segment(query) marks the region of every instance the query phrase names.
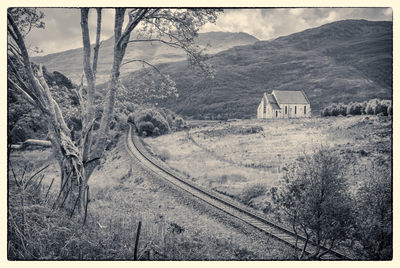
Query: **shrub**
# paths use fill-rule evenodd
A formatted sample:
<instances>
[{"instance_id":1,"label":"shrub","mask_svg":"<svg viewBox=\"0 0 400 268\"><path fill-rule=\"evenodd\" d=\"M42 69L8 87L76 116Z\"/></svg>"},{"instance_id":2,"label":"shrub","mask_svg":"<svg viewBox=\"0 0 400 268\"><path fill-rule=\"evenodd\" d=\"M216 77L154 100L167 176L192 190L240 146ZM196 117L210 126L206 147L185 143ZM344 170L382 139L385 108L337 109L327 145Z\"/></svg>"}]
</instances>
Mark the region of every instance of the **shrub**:
<instances>
[{"instance_id":1,"label":"shrub","mask_svg":"<svg viewBox=\"0 0 400 268\"><path fill-rule=\"evenodd\" d=\"M174 122L175 125L178 130L184 127L185 123L185 122L182 117L178 116L177 116Z\"/></svg>"},{"instance_id":2,"label":"shrub","mask_svg":"<svg viewBox=\"0 0 400 268\"><path fill-rule=\"evenodd\" d=\"M338 106L339 112L338 111L339 115L346 116L347 114L347 106L344 104L340 103Z\"/></svg>"},{"instance_id":3,"label":"shrub","mask_svg":"<svg viewBox=\"0 0 400 268\"><path fill-rule=\"evenodd\" d=\"M173 119L171 115L169 113L166 118L167 121L169 126L172 126L173 124Z\"/></svg>"},{"instance_id":4,"label":"shrub","mask_svg":"<svg viewBox=\"0 0 400 268\"><path fill-rule=\"evenodd\" d=\"M321 115L324 116L329 116L330 115L329 110L329 109L330 108L326 107L322 110Z\"/></svg>"},{"instance_id":5,"label":"shrub","mask_svg":"<svg viewBox=\"0 0 400 268\"><path fill-rule=\"evenodd\" d=\"M362 108L362 114L367 114L367 107L368 103L365 101L361 104Z\"/></svg>"},{"instance_id":6,"label":"shrub","mask_svg":"<svg viewBox=\"0 0 400 268\"><path fill-rule=\"evenodd\" d=\"M383 100L373 99L366 102L352 102L346 105L341 103L337 104L332 104L326 107L321 110L321 116L336 116L343 115L341 116L352 115L360 115L364 114L373 115L381 114L387 116L388 114L388 108L391 104L391 100Z\"/></svg>"},{"instance_id":7,"label":"shrub","mask_svg":"<svg viewBox=\"0 0 400 268\"><path fill-rule=\"evenodd\" d=\"M160 135L160 131L158 127L155 127L153 131L153 135L155 136L159 136Z\"/></svg>"},{"instance_id":8,"label":"shrub","mask_svg":"<svg viewBox=\"0 0 400 268\"><path fill-rule=\"evenodd\" d=\"M139 135L143 135L145 131L146 133L146 135L151 135L153 133L154 127L153 123L148 121L146 122L140 122L138 125L138 129Z\"/></svg>"},{"instance_id":9,"label":"shrub","mask_svg":"<svg viewBox=\"0 0 400 268\"><path fill-rule=\"evenodd\" d=\"M375 106L372 102L368 102L366 109L366 114L371 115L373 115L375 111Z\"/></svg>"},{"instance_id":10,"label":"shrub","mask_svg":"<svg viewBox=\"0 0 400 268\"><path fill-rule=\"evenodd\" d=\"M153 132L154 127L158 128L160 132L160 135L167 133L170 131L170 126L163 116L157 111L153 109L145 109L134 114L134 122L140 132L140 129L139 124L142 122L151 122L153 126L150 134Z\"/></svg>"},{"instance_id":11,"label":"shrub","mask_svg":"<svg viewBox=\"0 0 400 268\"><path fill-rule=\"evenodd\" d=\"M266 193L267 189L265 185L261 184L253 184L255 185L247 186L239 196L243 203L247 205L250 205L252 200L257 197L261 196Z\"/></svg>"},{"instance_id":12,"label":"shrub","mask_svg":"<svg viewBox=\"0 0 400 268\"><path fill-rule=\"evenodd\" d=\"M376 105L375 106L374 114L377 115L383 113L384 109L384 106L383 108L382 103L377 101Z\"/></svg>"},{"instance_id":13,"label":"shrub","mask_svg":"<svg viewBox=\"0 0 400 268\"><path fill-rule=\"evenodd\" d=\"M132 113L130 114L129 115L127 121L128 123L135 124L135 115L136 114Z\"/></svg>"},{"instance_id":14,"label":"shrub","mask_svg":"<svg viewBox=\"0 0 400 268\"><path fill-rule=\"evenodd\" d=\"M391 101L387 108L387 114L389 115L393 115L393 112L392 103Z\"/></svg>"},{"instance_id":15,"label":"shrub","mask_svg":"<svg viewBox=\"0 0 400 268\"><path fill-rule=\"evenodd\" d=\"M356 115L361 115L362 113L362 104L360 103L356 103L354 104L353 113L351 114Z\"/></svg>"},{"instance_id":16,"label":"shrub","mask_svg":"<svg viewBox=\"0 0 400 268\"><path fill-rule=\"evenodd\" d=\"M351 103L347 105L346 110L346 114L349 115L355 115L356 111L355 113L356 107L356 103Z\"/></svg>"},{"instance_id":17,"label":"shrub","mask_svg":"<svg viewBox=\"0 0 400 268\"><path fill-rule=\"evenodd\" d=\"M391 101L383 100L380 103L380 109L378 114L383 114L381 115L387 116L388 114L388 108L391 103Z\"/></svg>"}]
</instances>

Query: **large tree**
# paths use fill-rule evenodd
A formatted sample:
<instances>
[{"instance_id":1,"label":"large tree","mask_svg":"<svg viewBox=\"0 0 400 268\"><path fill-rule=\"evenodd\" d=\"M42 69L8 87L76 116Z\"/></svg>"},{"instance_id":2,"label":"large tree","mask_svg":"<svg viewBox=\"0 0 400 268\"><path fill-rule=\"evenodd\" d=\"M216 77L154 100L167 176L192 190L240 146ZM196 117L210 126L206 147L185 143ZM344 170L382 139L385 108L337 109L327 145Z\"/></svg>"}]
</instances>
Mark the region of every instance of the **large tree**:
<instances>
[{"instance_id":1,"label":"large tree","mask_svg":"<svg viewBox=\"0 0 400 268\"><path fill-rule=\"evenodd\" d=\"M347 189L345 175L345 165L338 155L326 148L321 148L310 155L306 155L297 160L294 164L289 167L279 187L272 190L272 197L276 204L278 209L286 220L291 225L293 230L296 235L296 243L301 236L307 240L304 242L302 250L296 252L299 259L319 259L340 244L340 242L348 238L352 225L352 216L351 212L352 202L351 197ZM317 245L314 250L307 246L311 243ZM312 255L305 255L306 251Z\"/></svg>"},{"instance_id":2,"label":"large tree","mask_svg":"<svg viewBox=\"0 0 400 268\"><path fill-rule=\"evenodd\" d=\"M83 80L76 92L80 101L82 128L79 139L75 140L71 135L71 130L66 124L62 110L53 95L43 76L42 67L35 69L31 63L28 51L24 41L25 35L33 26L40 26L40 15L36 10L10 8L8 12L8 46L9 70L8 81L9 87L19 91L29 103L38 109L48 124L48 131L54 152L61 169L61 179L60 200L68 199L70 204L76 204L80 212L84 205L88 181L95 168L99 165L108 141L110 126L113 116L117 92L120 88L120 69L122 65L135 62L159 70L155 66L143 59L129 59L124 62L124 58L127 47L130 42L159 42L172 47L185 50L191 64L199 66L205 72L212 74L211 68L205 61L206 57L202 49L194 44L194 40L201 26L208 22L215 22L219 10L213 9L161 9L139 8L130 9L120 8L115 8L113 61L101 115L97 115L95 106L97 61L100 44L102 14L101 9L97 8L97 22L96 39L93 58L91 56L91 46L88 22L89 8L81 8L81 24L83 47L83 68L87 86L83 87ZM161 86L172 92L176 91L174 84L169 78L160 74L162 79ZM23 75L18 71L12 60L16 60L23 68ZM125 27L123 27L126 13L129 19ZM136 30L135 39L131 41L130 36ZM97 130L93 127L96 121L100 124Z\"/></svg>"}]
</instances>

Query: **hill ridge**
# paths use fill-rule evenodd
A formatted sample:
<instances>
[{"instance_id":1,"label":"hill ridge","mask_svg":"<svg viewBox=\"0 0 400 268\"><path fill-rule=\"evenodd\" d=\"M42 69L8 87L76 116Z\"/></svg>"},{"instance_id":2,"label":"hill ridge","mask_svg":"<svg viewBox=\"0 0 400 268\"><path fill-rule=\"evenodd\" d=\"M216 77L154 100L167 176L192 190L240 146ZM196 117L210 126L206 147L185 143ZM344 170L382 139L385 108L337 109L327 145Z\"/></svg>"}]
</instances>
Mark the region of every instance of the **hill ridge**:
<instances>
[{"instance_id":1,"label":"hill ridge","mask_svg":"<svg viewBox=\"0 0 400 268\"><path fill-rule=\"evenodd\" d=\"M310 99L313 112L318 113L321 108L333 102L339 102L362 101L374 98L392 98L392 64L393 36L392 22L378 22L363 20L345 20L334 22L272 40L258 41L250 45L238 46L217 53L209 61L215 66L216 76L213 81L187 71L187 64L183 62L168 63L161 66L161 70L170 75L176 82L180 95L178 99L169 98L160 104L186 116L196 118L246 118L255 117L258 104L263 92L270 92L275 89L302 89ZM123 80L125 84L129 89L129 80L135 79L138 74L130 74L128 79ZM353 28L358 34L353 34L348 28Z\"/></svg>"}]
</instances>

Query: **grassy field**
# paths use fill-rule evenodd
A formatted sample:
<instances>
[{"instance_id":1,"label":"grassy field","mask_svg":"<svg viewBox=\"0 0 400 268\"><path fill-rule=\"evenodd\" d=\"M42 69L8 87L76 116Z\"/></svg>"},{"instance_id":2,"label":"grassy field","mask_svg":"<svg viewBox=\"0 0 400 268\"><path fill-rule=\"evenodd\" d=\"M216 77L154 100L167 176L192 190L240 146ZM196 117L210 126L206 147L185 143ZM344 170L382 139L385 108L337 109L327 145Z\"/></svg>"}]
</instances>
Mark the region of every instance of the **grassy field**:
<instances>
[{"instance_id":1,"label":"grassy field","mask_svg":"<svg viewBox=\"0 0 400 268\"><path fill-rule=\"evenodd\" d=\"M152 174L147 172L131 159L126 151L123 139L121 139L113 150L106 152L106 156L100 168L96 170L89 182L91 195L86 226L82 226L82 219L75 214L71 219L69 211L51 208L59 191L59 171L50 150L35 149L11 152L10 165L13 169L17 178L28 177L43 167L49 165L44 171L34 178L25 190L18 189L12 174L8 177L9 213L14 216L9 221L8 259L13 260L29 259L56 260L78 259L89 260L132 260L138 223L143 222L139 243L138 260L251 260L291 259L292 250L281 243L272 240L248 228L244 229L239 223L231 222L217 212L165 184ZM48 195L46 193L54 177L54 182ZM41 187L36 185L41 180ZM18 230L22 230L23 237Z\"/></svg>"},{"instance_id":2,"label":"grassy field","mask_svg":"<svg viewBox=\"0 0 400 268\"><path fill-rule=\"evenodd\" d=\"M351 187L357 187L358 182L362 180L369 166L373 163L391 163L391 153L392 123L391 118L378 116L353 116L347 117L310 118L286 120L238 120L230 122L210 121L196 121L190 123L191 127L189 131L173 133L155 138L145 138L144 140L150 150L164 160L166 164L186 175L200 185L222 192L256 208L267 211L270 199L269 194L269 189L277 184L285 171L285 167L301 156L309 153L321 146L327 146L334 150L339 152L348 166L347 176Z\"/></svg>"}]
</instances>

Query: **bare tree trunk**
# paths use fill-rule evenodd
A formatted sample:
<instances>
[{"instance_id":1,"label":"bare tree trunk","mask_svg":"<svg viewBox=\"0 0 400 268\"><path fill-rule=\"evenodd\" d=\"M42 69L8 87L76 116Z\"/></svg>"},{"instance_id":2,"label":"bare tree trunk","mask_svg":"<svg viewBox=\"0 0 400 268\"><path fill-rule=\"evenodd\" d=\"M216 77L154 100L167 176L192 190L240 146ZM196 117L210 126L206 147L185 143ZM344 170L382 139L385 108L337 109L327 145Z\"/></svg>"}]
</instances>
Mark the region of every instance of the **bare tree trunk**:
<instances>
[{"instance_id":1,"label":"bare tree trunk","mask_svg":"<svg viewBox=\"0 0 400 268\"><path fill-rule=\"evenodd\" d=\"M92 129L95 119L95 103L96 81L97 64L100 45L101 23L102 18L101 13L101 8L97 8L97 19L96 42L94 49L93 65L91 67L90 38L88 24L88 18L89 8L81 8L81 24L84 56L83 57L84 71L88 86L88 89L86 95L87 103L84 105L88 106L81 109L87 112L86 116L83 116L82 121L81 146L82 150L83 162L85 163L98 156L91 156L93 135L92 134ZM87 180L89 179L91 174L95 167L91 167L96 163L92 163L89 172L85 172Z\"/></svg>"},{"instance_id":2,"label":"bare tree trunk","mask_svg":"<svg viewBox=\"0 0 400 268\"><path fill-rule=\"evenodd\" d=\"M122 34L122 28L124 20L125 8L116 8L115 16L114 35L114 51L113 64L111 72L110 79L107 90L107 94L106 99L104 103L103 109L103 113L100 125L98 140L95 153L97 155L101 155L103 152L106 145L109 128L112 119L115 101L115 97L120 75L120 68L122 60L124 56L127 44L127 40L129 40L129 33L126 37L125 43L121 45L120 39Z\"/></svg>"},{"instance_id":3,"label":"bare tree trunk","mask_svg":"<svg viewBox=\"0 0 400 268\"><path fill-rule=\"evenodd\" d=\"M76 180L75 184L79 185L81 181L85 181L84 168L80 151L72 141L70 131L65 121L60 108L54 99L46 82L43 76L43 71L41 65L35 76L24 41L23 37L11 16L8 13L8 19L10 26L9 31L11 31L15 42L19 49L24 68L30 87L26 89L29 96L33 96L34 103L42 112L48 123L49 136L55 156L60 166L62 185L68 184L69 188L73 186L72 180ZM65 198L62 203L67 202L68 192L62 194Z\"/></svg>"},{"instance_id":4,"label":"bare tree trunk","mask_svg":"<svg viewBox=\"0 0 400 268\"><path fill-rule=\"evenodd\" d=\"M90 62L91 56L90 38L88 26L88 18L89 8L81 8L81 27L82 31L83 51L83 63L84 71L87 82L87 104L85 108L86 112L86 118L84 118L82 123L83 127L87 127L88 123L93 119L94 115L94 102L95 84L94 77Z\"/></svg>"},{"instance_id":5,"label":"bare tree trunk","mask_svg":"<svg viewBox=\"0 0 400 268\"><path fill-rule=\"evenodd\" d=\"M96 39L96 43L94 49L93 66L92 68L94 76L94 80L96 80L97 67L98 57L100 45L101 26L102 18L102 12L101 14L102 9L100 8L96 8L97 14L97 24Z\"/></svg>"}]
</instances>

